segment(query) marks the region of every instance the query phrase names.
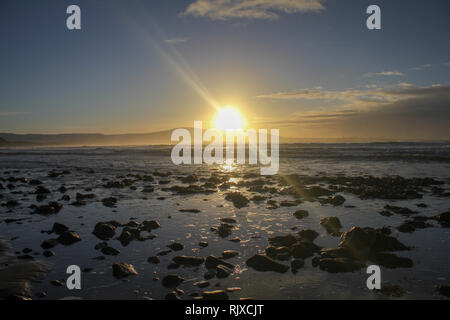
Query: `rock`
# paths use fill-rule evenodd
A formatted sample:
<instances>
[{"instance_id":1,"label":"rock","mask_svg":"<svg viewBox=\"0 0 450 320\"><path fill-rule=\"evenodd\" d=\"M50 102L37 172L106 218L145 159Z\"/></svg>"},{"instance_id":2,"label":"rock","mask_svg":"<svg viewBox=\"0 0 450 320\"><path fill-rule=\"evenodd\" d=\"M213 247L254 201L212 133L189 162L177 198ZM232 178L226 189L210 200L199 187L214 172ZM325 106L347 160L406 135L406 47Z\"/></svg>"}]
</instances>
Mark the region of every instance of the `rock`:
<instances>
[{"instance_id":1,"label":"rock","mask_svg":"<svg viewBox=\"0 0 450 320\"><path fill-rule=\"evenodd\" d=\"M227 201L231 201L234 205L235 207L239 209L244 207L248 205L249 201L247 198L240 193L238 192L231 192L233 193L228 193L225 198Z\"/></svg>"},{"instance_id":2,"label":"rock","mask_svg":"<svg viewBox=\"0 0 450 320\"><path fill-rule=\"evenodd\" d=\"M258 254L247 260L247 265L252 268L258 271L272 271L276 272L283 273L287 272L289 269L289 267L276 261L268 256Z\"/></svg>"},{"instance_id":3,"label":"rock","mask_svg":"<svg viewBox=\"0 0 450 320\"><path fill-rule=\"evenodd\" d=\"M158 256L152 256L150 257L146 260L150 263L155 264L159 264L160 262L160 260Z\"/></svg>"},{"instance_id":4,"label":"rock","mask_svg":"<svg viewBox=\"0 0 450 320\"><path fill-rule=\"evenodd\" d=\"M165 296L165 300L181 300L181 299L178 294L177 292L173 291L171 292L170 292Z\"/></svg>"},{"instance_id":5,"label":"rock","mask_svg":"<svg viewBox=\"0 0 450 320\"><path fill-rule=\"evenodd\" d=\"M321 199L319 200L321 204L330 204L334 206L339 206L343 204L346 200L343 196L339 195L334 195L336 196L332 196L326 199Z\"/></svg>"},{"instance_id":6,"label":"rock","mask_svg":"<svg viewBox=\"0 0 450 320\"><path fill-rule=\"evenodd\" d=\"M40 246L45 250L55 247L58 243L58 240L56 239L50 239L43 241Z\"/></svg>"},{"instance_id":7,"label":"rock","mask_svg":"<svg viewBox=\"0 0 450 320\"><path fill-rule=\"evenodd\" d=\"M409 209L409 208L398 207L396 206L387 205L383 208L387 211L393 212L394 213L403 215L408 216L414 214L418 213L417 212Z\"/></svg>"},{"instance_id":8,"label":"rock","mask_svg":"<svg viewBox=\"0 0 450 320\"><path fill-rule=\"evenodd\" d=\"M232 270L230 270L226 267L222 265L218 265L216 268L216 274L217 278L221 279L226 278L232 273Z\"/></svg>"},{"instance_id":9,"label":"rock","mask_svg":"<svg viewBox=\"0 0 450 320\"><path fill-rule=\"evenodd\" d=\"M438 287L437 290L441 295L448 297L450 297L450 285L442 285Z\"/></svg>"},{"instance_id":10,"label":"rock","mask_svg":"<svg viewBox=\"0 0 450 320\"><path fill-rule=\"evenodd\" d=\"M278 247L283 246L289 247L296 243L297 242L297 238L292 235L288 234L290 235L285 235L272 237L268 239L269 243L274 246Z\"/></svg>"},{"instance_id":11,"label":"rock","mask_svg":"<svg viewBox=\"0 0 450 320\"><path fill-rule=\"evenodd\" d=\"M127 246L134 238L131 234L130 232L123 230L121 234L118 239L121 243L123 246Z\"/></svg>"},{"instance_id":12,"label":"rock","mask_svg":"<svg viewBox=\"0 0 450 320\"><path fill-rule=\"evenodd\" d=\"M407 220L401 225L396 228L399 231L405 233L411 233L415 231L417 229L423 229L427 228L432 227L432 225L425 222L429 219L427 217L419 216L420 217L415 217L411 220Z\"/></svg>"},{"instance_id":13,"label":"rock","mask_svg":"<svg viewBox=\"0 0 450 320\"><path fill-rule=\"evenodd\" d=\"M118 201L117 198L113 197L108 197L110 198L106 198L102 199L102 202L104 206L109 207L115 207Z\"/></svg>"},{"instance_id":14,"label":"rock","mask_svg":"<svg viewBox=\"0 0 450 320\"><path fill-rule=\"evenodd\" d=\"M46 188L42 186L38 186L35 190L35 194L37 195L42 194L50 194L50 191Z\"/></svg>"},{"instance_id":15,"label":"rock","mask_svg":"<svg viewBox=\"0 0 450 320\"><path fill-rule=\"evenodd\" d=\"M197 209L180 209L179 212L186 213L200 213L201 211Z\"/></svg>"},{"instance_id":16,"label":"rock","mask_svg":"<svg viewBox=\"0 0 450 320\"><path fill-rule=\"evenodd\" d=\"M238 222L234 219L230 218L221 218L220 220L221 222L234 224Z\"/></svg>"},{"instance_id":17,"label":"rock","mask_svg":"<svg viewBox=\"0 0 450 320\"><path fill-rule=\"evenodd\" d=\"M181 284L184 280L185 279L177 275L168 274L170 275L165 276L162 281L162 285L165 287L176 287Z\"/></svg>"},{"instance_id":18,"label":"rock","mask_svg":"<svg viewBox=\"0 0 450 320\"><path fill-rule=\"evenodd\" d=\"M338 234L340 229L342 228L342 226L339 219L336 217L325 217L327 218L323 218L320 220L320 224L325 228L328 233L334 235L334 234Z\"/></svg>"},{"instance_id":19,"label":"rock","mask_svg":"<svg viewBox=\"0 0 450 320\"><path fill-rule=\"evenodd\" d=\"M318 252L321 248L309 241L300 241L291 247L291 251L293 256L296 258L306 259L307 258L313 256L315 252Z\"/></svg>"},{"instance_id":20,"label":"rock","mask_svg":"<svg viewBox=\"0 0 450 320\"><path fill-rule=\"evenodd\" d=\"M199 246L203 248L208 247L208 242L199 242Z\"/></svg>"},{"instance_id":21,"label":"rock","mask_svg":"<svg viewBox=\"0 0 450 320\"><path fill-rule=\"evenodd\" d=\"M55 233L59 235L69 230L69 228L63 224L56 222L55 222L52 228L51 232Z\"/></svg>"},{"instance_id":22,"label":"rock","mask_svg":"<svg viewBox=\"0 0 450 320\"><path fill-rule=\"evenodd\" d=\"M381 253L372 254L370 259L375 263L386 268L394 269L397 268L412 268L413 266L413 262L411 259L403 257L399 257L393 254L389 253L383 253L379 252Z\"/></svg>"},{"instance_id":23,"label":"rock","mask_svg":"<svg viewBox=\"0 0 450 320\"><path fill-rule=\"evenodd\" d=\"M97 223L94 229L93 234L102 240L109 240L114 237L115 233L116 227L111 224L100 222L98 223Z\"/></svg>"},{"instance_id":24,"label":"rock","mask_svg":"<svg viewBox=\"0 0 450 320\"><path fill-rule=\"evenodd\" d=\"M83 201L88 199L92 199L96 198L96 195L94 194L86 194L76 193L76 200L79 201Z\"/></svg>"},{"instance_id":25,"label":"rock","mask_svg":"<svg viewBox=\"0 0 450 320\"><path fill-rule=\"evenodd\" d=\"M215 277L216 273L216 270L214 269L209 269L206 273L205 271L204 278L207 280L209 280Z\"/></svg>"},{"instance_id":26,"label":"rock","mask_svg":"<svg viewBox=\"0 0 450 320\"><path fill-rule=\"evenodd\" d=\"M40 206L35 208L35 213L41 215L47 215L56 214L62 209L63 205L57 202L51 202L47 205Z\"/></svg>"},{"instance_id":27,"label":"rock","mask_svg":"<svg viewBox=\"0 0 450 320\"><path fill-rule=\"evenodd\" d=\"M43 253L44 256L48 258L56 255L55 254L53 251L49 250L45 250Z\"/></svg>"},{"instance_id":28,"label":"rock","mask_svg":"<svg viewBox=\"0 0 450 320\"><path fill-rule=\"evenodd\" d=\"M53 286L60 287L64 286L64 283L59 280L53 280L50 282Z\"/></svg>"},{"instance_id":29,"label":"rock","mask_svg":"<svg viewBox=\"0 0 450 320\"><path fill-rule=\"evenodd\" d=\"M405 293L404 289L397 285L393 285L388 283L383 283L381 288L380 290L376 290L383 294L388 296L398 298L402 297Z\"/></svg>"},{"instance_id":30,"label":"rock","mask_svg":"<svg viewBox=\"0 0 450 320\"><path fill-rule=\"evenodd\" d=\"M217 232L220 237L224 238L232 234L232 229L235 227L229 224L223 223L217 228Z\"/></svg>"},{"instance_id":31,"label":"rock","mask_svg":"<svg viewBox=\"0 0 450 320\"><path fill-rule=\"evenodd\" d=\"M106 246L102 248L101 252L106 255L109 255L116 256L120 254L120 251L114 248L107 246Z\"/></svg>"},{"instance_id":32,"label":"rock","mask_svg":"<svg viewBox=\"0 0 450 320\"><path fill-rule=\"evenodd\" d=\"M143 225L142 229L146 231L151 231L160 227L160 225L158 221L153 220L151 221L143 221L142 225Z\"/></svg>"},{"instance_id":33,"label":"rock","mask_svg":"<svg viewBox=\"0 0 450 320\"><path fill-rule=\"evenodd\" d=\"M225 259L229 259L235 257L239 255L239 252L234 250L227 250L222 253L222 258Z\"/></svg>"},{"instance_id":34,"label":"rock","mask_svg":"<svg viewBox=\"0 0 450 320\"><path fill-rule=\"evenodd\" d=\"M297 233L300 238L313 242L319 235L316 231L308 229L306 230L302 230Z\"/></svg>"},{"instance_id":35,"label":"rock","mask_svg":"<svg viewBox=\"0 0 450 320\"><path fill-rule=\"evenodd\" d=\"M298 219L301 219L307 217L309 215L308 211L304 210L297 210L298 211L294 212L294 216Z\"/></svg>"},{"instance_id":36,"label":"rock","mask_svg":"<svg viewBox=\"0 0 450 320\"><path fill-rule=\"evenodd\" d=\"M169 248L173 250L174 251L180 251L184 249L184 248L183 244L175 242L167 246Z\"/></svg>"},{"instance_id":37,"label":"rock","mask_svg":"<svg viewBox=\"0 0 450 320\"><path fill-rule=\"evenodd\" d=\"M76 232L67 231L63 233L57 238L58 242L64 245L71 245L79 241L81 241L81 239Z\"/></svg>"},{"instance_id":38,"label":"rock","mask_svg":"<svg viewBox=\"0 0 450 320\"><path fill-rule=\"evenodd\" d=\"M133 265L126 263L114 263L112 267L113 269L113 276L117 278L123 278L129 276L136 275L138 274L135 270L133 266Z\"/></svg>"},{"instance_id":39,"label":"rock","mask_svg":"<svg viewBox=\"0 0 450 320\"><path fill-rule=\"evenodd\" d=\"M225 291L221 290L216 290L214 291L206 291L202 293L202 295L203 299L208 300L227 300L229 299L228 295Z\"/></svg>"},{"instance_id":40,"label":"rock","mask_svg":"<svg viewBox=\"0 0 450 320\"><path fill-rule=\"evenodd\" d=\"M207 281L202 281L194 283L194 286L198 286L200 288L205 288L209 286L211 284Z\"/></svg>"},{"instance_id":41,"label":"rock","mask_svg":"<svg viewBox=\"0 0 450 320\"><path fill-rule=\"evenodd\" d=\"M320 269L331 273L346 272L353 272L361 269L364 265L359 262L359 261L346 258L322 258L319 262Z\"/></svg>"},{"instance_id":42,"label":"rock","mask_svg":"<svg viewBox=\"0 0 450 320\"><path fill-rule=\"evenodd\" d=\"M293 259L291 262L291 271L294 273L296 273L298 269L300 269L304 267L304 260L302 259Z\"/></svg>"},{"instance_id":43,"label":"rock","mask_svg":"<svg viewBox=\"0 0 450 320\"><path fill-rule=\"evenodd\" d=\"M205 259L201 257L185 256L178 256L171 259L177 264L187 266L198 266L204 263L205 261Z\"/></svg>"},{"instance_id":44,"label":"rock","mask_svg":"<svg viewBox=\"0 0 450 320\"><path fill-rule=\"evenodd\" d=\"M391 232L387 228L375 229L368 227L364 228L354 227L349 231L344 233L341 238L341 242L339 243L339 247L344 247L350 250L360 260L366 260L374 253L392 251L402 251L410 249L388 234Z\"/></svg>"},{"instance_id":45,"label":"rock","mask_svg":"<svg viewBox=\"0 0 450 320\"><path fill-rule=\"evenodd\" d=\"M449 228L450 226L450 211L448 211L446 212L434 217L434 218L442 227Z\"/></svg>"},{"instance_id":46,"label":"rock","mask_svg":"<svg viewBox=\"0 0 450 320\"><path fill-rule=\"evenodd\" d=\"M143 190L142 189L142 193L153 193L155 189L154 188L153 186L145 186Z\"/></svg>"},{"instance_id":47,"label":"rock","mask_svg":"<svg viewBox=\"0 0 450 320\"><path fill-rule=\"evenodd\" d=\"M222 265L230 269L234 270L235 266L234 265L216 257L212 255L211 255L207 257L205 261L205 267L208 269L215 269L218 265Z\"/></svg>"}]
</instances>

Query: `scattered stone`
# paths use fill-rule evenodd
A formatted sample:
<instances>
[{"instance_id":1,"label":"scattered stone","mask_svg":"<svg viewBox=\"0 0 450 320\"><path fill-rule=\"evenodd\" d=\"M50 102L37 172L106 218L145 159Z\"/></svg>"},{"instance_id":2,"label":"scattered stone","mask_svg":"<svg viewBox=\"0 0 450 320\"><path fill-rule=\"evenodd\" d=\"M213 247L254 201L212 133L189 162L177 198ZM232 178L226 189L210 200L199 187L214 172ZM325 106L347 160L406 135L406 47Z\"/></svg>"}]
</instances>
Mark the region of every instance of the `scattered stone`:
<instances>
[{"instance_id":1,"label":"scattered stone","mask_svg":"<svg viewBox=\"0 0 450 320\"><path fill-rule=\"evenodd\" d=\"M59 235L69 230L69 228L63 224L56 222L55 222L52 228L51 232Z\"/></svg>"},{"instance_id":2,"label":"scattered stone","mask_svg":"<svg viewBox=\"0 0 450 320\"><path fill-rule=\"evenodd\" d=\"M181 299L178 294L177 292L173 291L171 292L170 292L165 296L165 300L181 300Z\"/></svg>"},{"instance_id":3,"label":"scattered stone","mask_svg":"<svg viewBox=\"0 0 450 320\"><path fill-rule=\"evenodd\" d=\"M76 232L67 231L63 233L57 238L58 242L64 245L71 245L79 241L81 241L81 239Z\"/></svg>"},{"instance_id":4,"label":"scattered stone","mask_svg":"<svg viewBox=\"0 0 450 320\"><path fill-rule=\"evenodd\" d=\"M133 275L137 275L138 274L135 270L133 266L133 265L126 263L116 263L112 265L113 271L113 276L117 278L122 278Z\"/></svg>"},{"instance_id":5,"label":"scattered stone","mask_svg":"<svg viewBox=\"0 0 450 320\"><path fill-rule=\"evenodd\" d=\"M114 237L115 233L116 227L112 224L102 222L98 222L100 223L97 223L94 229L93 234L102 240L109 240Z\"/></svg>"},{"instance_id":6,"label":"scattered stone","mask_svg":"<svg viewBox=\"0 0 450 320\"><path fill-rule=\"evenodd\" d=\"M294 211L294 216L298 219L302 219L308 216L309 215L308 211L304 210L299 210L295 212Z\"/></svg>"},{"instance_id":7,"label":"scattered stone","mask_svg":"<svg viewBox=\"0 0 450 320\"><path fill-rule=\"evenodd\" d=\"M171 259L177 264L187 266L198 266L204 263L205 261L205 259L201 257L185 256L178 256Z\"/></svg>"},{"instance_id":8,"label":"scattered stone","mask_svg":"<svg viewBox=\"0 0 450 320\"><path fill-rule=\"evenodd\" d=\"M339 219L336 217L325 217L327 218L322 218L320 221L320 223L326 230L329 234L334 235L340 235L340 234L339 230L343 227L342 226Z\"/></svg>"},{"instance_id":9,"label":"scattered stone","mask_svg":"<svg viewBox=\"0 0 450 320\"><path fill-rule=\"evenodd\" d=\"M247 265L252 268L258 271L272 271L276 272L283 273L287 272L289 269L289 267L276 261L268 256L258 254L247 260Z\"/></svg>"},{"instance_id":10,"label":"scattered stone","mask_svg":"<svg viewBox=\"0 0 450 320\"><path fill-rule=\"evenodd\" d=\"M180 243L174 242L167 246L169 248L174 251L180 251L184 249L184 245Z\"/></svg>"},{"instance_id":11,"label":"scattered stone","mask_svg":"<svg viewBox=\"0 0 450 320\"><path fill-rule=\"evenodd\" d=\"M160 225L158 221L152 220L150 221L143 221L142 226L143 224L142 230L147 231L152 231L152 230L160 228Z\"/></svg>"},{"instance_id":12,"label":"scattered stone","mask_svg":"<svg viewBox=\"0 0 450 320\"><path fill-rule=\"evenodd\" d=\"M432 218L435 219L442 227L449 228L450 226L450 211L448 211Z\"/></svg>"},{"instance_id":13,"label":"scattered stone","mask_svg":"<svg viewBox=\"0 0 450 320\"><path fill-rule=\"evenodd\" d=\"M297 233L300 238L313 242L319 235L318 232L314 231L315 230L305 229L307 230L302 230Z\"/></svg>"},{"instance_id":14,"label":"scattered stone","mask_svg":"<svg viewBox=\"0 0 450 320\"><path fill-rule=\"evenodd\" d=\"M209 242L199 242L199 246L205 248L206 246L207 248L209 244L207 243Z\"/></svg>"},{"instance_id":15,"label":"scattered stone","mask_svg":"<svg viewBox=\"0 0 450 320\"><path fill-rule=\"evenodd\" d=\"M179 212L186 213L197 213L201 212L200 210L196 209L180 209Z\"/></svg>"},{"instance_id":16,"label":"scattered stone","mask_svg":"<svg viewBox=\"0 0 450 320\"><path fill-rule=\"evenodd\" d=\"M450 297L450 285L442 285L438 287L437 290L441 295L448 297Z\"/></svg>"},{"instance_id":17,"label":"scattered stone","mask_svg":"<svg viewBox=\"0 0 450 320\"><path fill-rule=\"evenodd\" d=\"M216 274L217 278L221 279L226 278L232 273L232 270L230 270L226 267L222 265L218 265L216 268Z\"/></svg>"},{"instance_id":18,"label":"scattered stone","mask_svg":"<svg viewBox=\"0 0 450 320\"><path fill-rule=\"evenodd\" d=\"M58 240L56 239L49 239L44 241L43 241L40 246L45 250L50 249L54 247L58 244Z\"/></svg>"},{"instance_id":19,"label":"scattered stone","mask_svg":"<svg viewBox=\"0 0 450 320\"><path fill-rule=\"evenodd\" d=\"M116 256L120 254L120 251L114 248L107 246L106 246L102 248L101 252L106 255L109 255Z\"/></svg>"},{"instance_id":20,"label":"scattered stone","mask_svg":"<svg viewBox=\"0 0 450 320\"><path fill-rule=\"evenodd\" d=\"M227 250L222 253L222 258L225 259L229 259L235 257L239 255L239 252L234 250Z\"/></svg>"},{"instance_id":21,"label":"scattered stone","mask_svg":"<svg viewBox=\"0 0 450 320\"><path fill-rule=\"evenodd\" d=\"M102 202L104 206L109 207L115 207L118 201L117 198L113 197L108 197L110 198L106 198L102 199Z\"/></svg>"},{"instance_id":22,"label":"scattered stone","mask_svg":"<svg viewBox=\"0 0 450 320\"><path fill-rule=\"evenodd\" d=\"M43 253L44 256L48 258L56 255L55 254L53 251L49 250L45 250Z\"/></svg>"},{"instance_id":23,"label":"scattered stone","mask_svg":"<svg viewBox=\"0 0 450 320\"><path fill-rule=\"evenodd\" d=\"M162 281L162 285L165 287L176 287L181 284L184 280L185 279L177 275L170 274L166 276L165 276Z\"/></svg>"},{"instance_id":24,"label":"scattered stone","mask_svg":"<svg viewBox=\"0 0 450 320\"><path fill-rule=\"evenodd\" d=\"M225 200L230 201L232 202L235 207L239 209L247 206L249 202L249 200L239 192L231 192L233 193L228 193L225 198Z\"/></svg>"},{"instance_id":25,"label":"scattered stone","mask_svg":"<svg viewBox=\"0 0 450 320\"><path fill-rule=\"evenodd\" d=\"M332 196L326 199L321 199L319 200L321 204L330 204L334 206L339 206L343 204L346 200L343 196L339 195L334 195L336 196Z\"/></svg>"},{"instance_id":26,"label":"scattered stone","mask_svg":"<svg viewBox=\"0 0 450 320\"><path fill-rule=\"evenodd\" d=\"M217 269L215 268L219 265L222 265L230 269L234 270L235 266L234 265L216 257L212 255L211 255L207 257L205 261L205 265L207 269Z\"/></svg>"},{"instance_id":27,"label":"scattered stone","mask_svg":"<svg viewBox=\"0 0 450 320\"><path fill-rule=\"evenodd\" d=\"M353 272L361 269L364 265L358 261L346 258L322 258L319 263L320 269L331 273L346 272Z\"/></svg>"},{"instance_id":28,"label":"scattered stone","mask_svg":"<svg viewBox=\"0 0 450 320\"><path fill-rule=\"evenodd\" d=\"M150 263L155 264L159 264L160 262L160 260L158 256L152 256L150 257L146 260Z\"/></svg>"}]
</instances>

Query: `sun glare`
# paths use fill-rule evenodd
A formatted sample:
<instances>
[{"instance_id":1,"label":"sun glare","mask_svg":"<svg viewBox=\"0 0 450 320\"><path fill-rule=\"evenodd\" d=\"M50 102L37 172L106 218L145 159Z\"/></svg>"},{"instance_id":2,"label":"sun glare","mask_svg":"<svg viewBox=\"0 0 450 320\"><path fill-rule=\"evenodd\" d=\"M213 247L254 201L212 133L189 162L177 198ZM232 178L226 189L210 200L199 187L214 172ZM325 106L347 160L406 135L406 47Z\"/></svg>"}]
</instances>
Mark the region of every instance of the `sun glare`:
<instances>
[{"instance_id":1,"label":"sun glare","mask_svg":"<svg viewBox=\"0 0 450 320\"><path fill-rule=\"evenodd\" d=\"M244 127L244 121L240 113L233 108L227 107L219 110L216 116L214 124L217 129L229 131L232 130L242 130Z\"/></svg>"}]
</instances>

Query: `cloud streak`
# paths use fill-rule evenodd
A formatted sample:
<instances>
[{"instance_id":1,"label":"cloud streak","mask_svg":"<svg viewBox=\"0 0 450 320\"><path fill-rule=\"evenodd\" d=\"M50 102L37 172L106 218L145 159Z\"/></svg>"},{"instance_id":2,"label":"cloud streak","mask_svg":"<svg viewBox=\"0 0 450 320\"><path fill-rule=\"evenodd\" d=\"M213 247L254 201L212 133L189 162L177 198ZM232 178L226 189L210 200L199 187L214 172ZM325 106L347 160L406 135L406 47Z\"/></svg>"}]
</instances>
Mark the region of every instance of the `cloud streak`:
<instances>
[{"instance_id":1,"label":"cloud streak","mask_svg":"<svg viewBox=\"0 0 450 320\"><path fill-rule=\"evenodd\" d=\"M271 20L280 18L280 13L291 14L303 12L318 12L325 9L323 5L324 0L197 0L189 5L183 14L195 17L207 17L213 20L246 19L267 19Z\"/></svg>"}]
</instances>

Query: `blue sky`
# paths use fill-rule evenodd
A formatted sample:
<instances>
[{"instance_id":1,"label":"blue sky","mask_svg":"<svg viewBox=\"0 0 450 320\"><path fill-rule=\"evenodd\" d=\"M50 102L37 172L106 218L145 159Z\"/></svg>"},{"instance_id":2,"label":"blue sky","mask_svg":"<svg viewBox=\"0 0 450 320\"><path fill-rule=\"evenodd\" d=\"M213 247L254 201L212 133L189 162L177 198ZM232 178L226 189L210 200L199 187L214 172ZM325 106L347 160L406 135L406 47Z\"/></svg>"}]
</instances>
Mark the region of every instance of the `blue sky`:
<instances>
[{"instance_id":1,"label":"blue sky","mask_svg":"<svg viewBox=\"0 0 450 320\"><path fill-rule=\"evenodd\" d=\"M233 105L242 112L253 127L277 127L285 137L385 137L402 139L411 138L450 138L450 131L447 125L450 113L450 42L447 35L450 29L450 5L449 1L355 0L264 0L244 1L196 0L188 1L100 0L78 1L48 0L31 1L19 0L0 2L0 131L23 133L99 132L104 133L149 132L192 125L194 120L210 121L216 111L212 105ZM82 31L69 31L66 27L66 7L71 4L79 5L82 12ZM365 9L372 4L380 5L382 12L382 30L367 30Z\"/></svg>"}]
</instances>

